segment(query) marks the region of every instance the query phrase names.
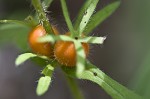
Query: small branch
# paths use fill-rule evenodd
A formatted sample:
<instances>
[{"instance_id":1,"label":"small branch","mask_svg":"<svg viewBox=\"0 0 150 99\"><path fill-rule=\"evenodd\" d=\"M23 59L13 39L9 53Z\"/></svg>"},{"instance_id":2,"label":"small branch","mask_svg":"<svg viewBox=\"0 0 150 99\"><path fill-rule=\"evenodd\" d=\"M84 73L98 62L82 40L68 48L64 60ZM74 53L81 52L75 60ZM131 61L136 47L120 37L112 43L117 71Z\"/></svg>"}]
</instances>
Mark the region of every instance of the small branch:
<instances>
[{"instance_id":1,"label":"small branch","mask_svg":"<svg viewBox=\"0 0 150 99\"><path fill-rule=\"evenodd\" d=\"M52 27L51 26L49 22L49 20L46 16L46 15L42 6L42 2L41 4L40 0L32 0L32 3L34 7L37 12L40 22L44 27L47 33L49 34L53 33Z\"/></svg>"}]
</instances>

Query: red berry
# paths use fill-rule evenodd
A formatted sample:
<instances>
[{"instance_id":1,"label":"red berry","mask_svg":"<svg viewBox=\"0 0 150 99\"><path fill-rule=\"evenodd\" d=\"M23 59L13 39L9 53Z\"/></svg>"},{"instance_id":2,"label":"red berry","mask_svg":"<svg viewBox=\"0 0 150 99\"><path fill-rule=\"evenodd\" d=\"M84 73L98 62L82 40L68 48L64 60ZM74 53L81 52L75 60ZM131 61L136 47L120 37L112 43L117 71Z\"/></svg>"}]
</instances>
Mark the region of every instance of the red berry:
<instances>
[{"instance_id":1,"label":"red berry","mask_svg":"<svg viewBox=\"0 0 150 99\"><path fill-rule=\"evenodd\" d=\"M28 41L31 48L33 52L37 53L38 54L50 57L53 56L53 45L52 44L48 42L49 43L40 43L37 41L39 37L45 36L47 34L43 26L41 25L39 25L33 29L29 34ZM54 34L59 34L59 33L56 28L52 27L54 32Z\"/></svg>"},{"instance_id":2,"label":"red berry","mask_svg":"<svg viewBox=\"0 0 150 99\"><path fill-rule=\"evenodd\" d=\"M76 53L75 46L73 42L63 41L57 41L54 47L54 55L58 62L63 65L72 67L76 65ZM86 43L82 43L82 45L84 49L84 51L86 55L87 56L89 52L89 45ZM68 35L68 34L69 33L65 34Z\"/></svg>"}]
</instances>

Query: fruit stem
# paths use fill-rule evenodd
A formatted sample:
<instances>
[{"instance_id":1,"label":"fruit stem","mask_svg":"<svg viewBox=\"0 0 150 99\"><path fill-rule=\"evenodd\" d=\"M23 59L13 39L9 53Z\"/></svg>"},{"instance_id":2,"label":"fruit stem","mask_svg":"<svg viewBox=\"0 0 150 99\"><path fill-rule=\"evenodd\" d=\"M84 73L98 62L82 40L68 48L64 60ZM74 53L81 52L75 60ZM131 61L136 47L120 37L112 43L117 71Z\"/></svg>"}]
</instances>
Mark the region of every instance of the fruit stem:
<instances>
[{"instance_id":1,"label":"fruit stem","mask_svg":"<svg viewBox=\"0 0 150 99\"><path fill-rule=\"evenodd\" d=\"M46 15L43 7L41 2L39 1L41 0L32 0L32 3L38 15L38 17L40 21L40 22L44 27L46 31L46 33L50 34L54 33L51 26L49 22L49 20Z\"/></svg>"},{"instance_id":2,"label":"fruit stem","mask_svg":"<svg viewBox=\"0 0 150 99\"><path fill-rule=\"evenodd\" d=\"M66 75L66 77L65 75L66 79L71 91L74 98L75 99L84 99L83 94L81 92L81 90L80 90L78 85L74 78L72 78Z\"/></svg>"}]
</instances>

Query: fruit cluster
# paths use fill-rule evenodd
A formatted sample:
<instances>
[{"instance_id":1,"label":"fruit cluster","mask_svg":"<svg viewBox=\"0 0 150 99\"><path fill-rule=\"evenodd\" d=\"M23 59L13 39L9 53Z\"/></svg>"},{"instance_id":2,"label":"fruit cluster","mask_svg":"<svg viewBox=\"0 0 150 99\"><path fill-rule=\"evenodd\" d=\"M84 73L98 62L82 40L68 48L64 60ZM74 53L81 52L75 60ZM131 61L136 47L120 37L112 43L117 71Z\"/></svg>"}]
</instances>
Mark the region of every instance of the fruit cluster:
<instances>
[{"instance_id":1,"label":"fruit cluster","mask_svg":"<svg viewBox=\"0 0 150 99\"><path fill-rule=\"evenodd\" d=\"M75 46L73 42L65 41L57 41L53 44L49 43L41 43L37 41L38 39L39 38L44 36L47 35L47 34L43 26L41 25L39 25L34 28L33 29L29 34L28 41L31 48L34 53L46 56L51 58L55 58L59 63L65 66L71 66L71 67L75 66L76 62L76 53ZM88 55L89 51L89 45L86 43L82 43L83 48L86 56ZM59 35L59 31L56 29L58 28L52 27L54 34L55 35ZM70 36L69 35L70 33L69 32L64 35Z\"/></svg>"}]
</instances>

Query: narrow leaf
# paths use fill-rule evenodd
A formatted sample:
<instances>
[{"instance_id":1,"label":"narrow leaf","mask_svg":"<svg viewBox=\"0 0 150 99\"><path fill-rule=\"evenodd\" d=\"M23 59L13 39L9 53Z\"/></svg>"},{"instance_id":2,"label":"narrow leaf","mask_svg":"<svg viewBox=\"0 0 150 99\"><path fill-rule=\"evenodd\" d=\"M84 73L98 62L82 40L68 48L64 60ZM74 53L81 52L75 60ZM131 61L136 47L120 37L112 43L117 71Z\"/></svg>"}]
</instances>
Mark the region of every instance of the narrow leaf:
<instances>
[{"instance_id":1,"label":"narrow leaf","mask_svg":"<svg viewBox=\"0 0 150 99\"><path fill-rule=\"evenodd\" d=\"M78 40L80 42L88 43L97 44L103 44L103 43L106 38L107 37L95 37L89 36L91 37L85 37Z\"/></svg>"},{"instance_id":2,"label":"narrow leaf","mask_svg":"<svg viewBox=\"0 0 150 99\"><path fill-rule=\"evenodd\" d=\"M38 42L49 42L53 43L59 40L66 41L72 41L73 43L74 39L68 36L64 35L60 35L56 36L52 35L46 35L46 36L39 38ZM103 43L106 38L107 37L95 37L89 36L91 37L86 37L78 39L78 42L90 43L95 44L103 44Z\"/></svg>"},{"instance_id":3,"label":"narrow leaf","mask_svg":"<svg viewBox=\"0 0 150 99\"><path fill-rule=\"evenodd\" d=\"M88 80L93 82L97 84L107 92L107 94L109 94L112 98L113 99L143 99L142 97L130 90L117 82L108 76L103 72L95 66L89 62L87 61L85 70L81 73L83 74L80 74L78 78L81 79ZM63 69L68 75L68 76L72 77L76 77L76 71L73 67L73 69L66 68L68 69L64 68Z\"/></svg>"},{"instance_id":4,"label":"narrow leaf","mask_svg":"<svg viewBox=\"0 0 150 99\"><path fill-rule=\"evenodd\" d=\"M144 58L142 63L140 67L138 69L138 71L137 71L135 76L132 82L131 87L137 92L141 95L145 97L147 99L150 97L150 93L149 95L150 89L150 84L149 86L150 81L149 77L150 73L150 52L147 52L145 58Z\"/></svg>"},{"instance_id":5,"label":"narrow leaf","mask_svg":"<svg viewBox=\"0 0 150 99\"><path fill-rule=\"evenodd\" d=\"M51 77L47 76L43 77L42 77L39 79L36 91L37 95L40 96L44 94L48 89L50 85L51 81Z\"/></svg>"},{"instance_id":6,"label":"narrow leaf","mask_svg":"<svg viewBox=\"0 0 150 99\"><path fill-rule=\"evenodd\" d=\"M76 63L77 61L76 66L77 66L76 70L76 74L79 78L80 73L81 75L82 73L85 69L85 59L86 61L85 57L86 58L84 50L81 43L77 41L74 41L76 51L77 55L76 53L76 61L77 59Z\"/></svg>"},{"instance_id":7,"label":"narrow leaf","mask_svg":"<svg viewBox=\"0 0 150 99\"><path fill-rule=\"evenodd\" d=\"M86 0L84 4L80 10L76 18L74 25L74 29L77 30L80 24L85 12L86 12L86 8L87 10L89 6L93 0Z\"/></svg>"},{"instance_id":8,"label":"narrow leaf","mask_svg":"<svg viewBox=\"0 0 150 99\"><path fill-rule=\"evenodd\" d=\"M59 40L68 41L74 41L74 39L68 36L64 35L56 35L58 36L51 35L46 35L46 36L39 38L39 40L37 41L42 42L49 42L54 43L54 42Z\"/></svg>"},{"instance_id":9,"label":"narrow leaf","mask_svg":"<svg viewBox=\"0 0 150 99\"><path fill-rule=\"evenodd\" d=\"M89 80L96 83L102 87L113 99L142 99L142 97L136 94L120 84L109 77L104 73L96 67L90 63L88 61L87 65L90 67L88 69L84 71L80 78L83 79Z\"/></svg>"},{"instance_id":10,"label":"narrow leaf","mask_svg":"<svg viewBox=\"0 0 150 99\"><path fill-rule=\"evenodd\" d=\"M0 23L12 23L21 25L31 27L31 25L26 22L17 20L0 20Z\"/></svg>"},{"instance_id":11,"label":"narrow leaf","mask_svg":"<svg viewBox=\"0 0 150 99\"><path fill-rule=\"evenodd\" d=\"M39 56L35 54L31 53L26 53L19 55L16 60L15 62L16 66L18 66L29 59L35 57L39 57L45 59L49 59L47 57L43 56Z\"/></svg>"},{"instance_id":12,"label":"narrow leaf","mask_svg":"<svg viewBox=\"0 0 150 99\"><path fill-rule=\"evenodd\" d=\"M91 19L87 25L85 30L84 33L87 34L88 34L95 28L100 24L107 18L119 7L120 3L120 1L115 1L117 2L114 2L110 4L101 10L99 11L91 17Z\"/></svg>"},{"instance_id":13,"label":"narrow leaf","mask_svg":"<svg viewBox=\"0 0 150 99\"><path fill-rule=\"evenodd\" d=\"M64 16L68 27L70 32L71 32L71 36L75 36L75 32L71 21L67 7L66 0L60 0L61 2L61 4Z\"/></svg>"},{"instance_id":14,"label":"narrow leaf","mask_svg":"<svg viewBox=\"0 0 150 99\"><path fill-rule=\"evenodd\" d=\"M94 12L95 9L99 0L93 0L89 6L86 10L81 22L79 26L79 35L81 35L81 34L85 29L85 28L91 17Z\"/></svg>"}]
</instances>

